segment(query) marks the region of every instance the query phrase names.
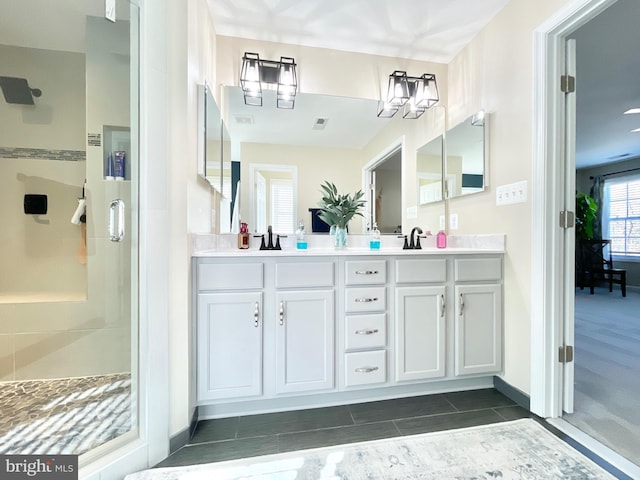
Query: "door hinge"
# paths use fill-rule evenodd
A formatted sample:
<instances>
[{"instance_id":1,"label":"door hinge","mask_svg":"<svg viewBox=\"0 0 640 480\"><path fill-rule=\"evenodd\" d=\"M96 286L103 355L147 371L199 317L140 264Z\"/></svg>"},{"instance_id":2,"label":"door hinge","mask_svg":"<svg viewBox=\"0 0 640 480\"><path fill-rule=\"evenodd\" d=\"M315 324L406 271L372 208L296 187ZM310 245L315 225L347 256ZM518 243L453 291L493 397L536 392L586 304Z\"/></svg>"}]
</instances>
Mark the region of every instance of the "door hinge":
<instances>
[{"instance_id":1,"label":"door hinge","mask_svg":"<svg viewBox=\"0 0 640 480\"><path fill-rule=\"evenodd\" d=\"M573 346L568 346L567 345L559 347L559 362L562 363L569 363L573 361Z\"/></svg>"},{"instance_id":2,"label":"door hinge","mask_svg":"<svg viewBox=\"0 0 640 480\"><path fill-rule=\"evenodd\" d=\"M575 77L570 75L562 75L560 79L560 83L561 91L564 93L571 93L575 92Z\"/></svg>"},{"instance_id":3,"label":"door hinge","mask_svg":"<svg viewBox=\"0 0 640 480\"><path fill-rule=\"evenodd\" d=\"M572 228L575 226L575 213L571 211L561 211L560 214L559 219L560 227L565 229Z\"/></svg>"}]
</instances>

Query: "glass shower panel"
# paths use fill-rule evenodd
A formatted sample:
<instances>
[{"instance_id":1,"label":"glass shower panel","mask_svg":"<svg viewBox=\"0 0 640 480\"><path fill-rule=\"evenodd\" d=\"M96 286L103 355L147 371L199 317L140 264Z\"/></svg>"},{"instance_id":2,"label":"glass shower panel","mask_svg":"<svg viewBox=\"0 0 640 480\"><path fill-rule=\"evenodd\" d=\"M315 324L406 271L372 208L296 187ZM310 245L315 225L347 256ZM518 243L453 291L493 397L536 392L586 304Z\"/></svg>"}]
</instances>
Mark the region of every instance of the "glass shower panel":
<instances>
[{"instance_id":1,"label":"glass shower panel","mask_svg":"<svg viewBox=\"0 0 640 480\"><path fill-rule=\"evenodd\" d=\"M0 454L84 454L80 462L137 434L138 254L138 7L127 0L116 0L115 22L105 18L105 0L70 0L58 3L45 0L5 0L0 3L0 222L0 358L0 410L14 414L0 416Z\"/></svg>"}]
</instances>

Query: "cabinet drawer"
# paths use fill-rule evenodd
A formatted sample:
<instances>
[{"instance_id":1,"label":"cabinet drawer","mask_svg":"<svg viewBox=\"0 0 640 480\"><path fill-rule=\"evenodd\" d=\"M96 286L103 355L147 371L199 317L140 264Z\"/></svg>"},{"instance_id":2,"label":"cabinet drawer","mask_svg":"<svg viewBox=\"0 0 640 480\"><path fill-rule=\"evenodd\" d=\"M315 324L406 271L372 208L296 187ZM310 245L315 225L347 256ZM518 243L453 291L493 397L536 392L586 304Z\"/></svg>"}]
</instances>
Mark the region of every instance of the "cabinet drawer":
<instances>
[{"instance_id":1,"label":"cabinet drawer","mask_svg":"<svg viewBox=\"0 0 640 480\"><path fill-rule=\"evenodd\" d=\"M231 264L203 263L197 265L197 287L199 291L212 290L259 289L263 288L263 263L237 263Z\"/></svg>"},{"instance_id":2,"label":"cabinet drawer","mask_svg":"<svg viewBox=\"0 0 640 480\"><path fill-rule=\"evenodd\" d=\"M446 259L442 258L440 259L400 259L396 260L396 282L401 283L425 283L446 282Z\"/></svg>"},{"instance_id":3,"label":"cabinet drawer","mask_svg":"<svg viewBox=\"0 0 640 480\"><path fill-rule=\"evenodd\" d=\"M348 387L362 385L366 385L386 382L386 350L377 350L379 351L349 353L345 354L345 386Z\"/></svg>"},{"instance_id":4,"label":"cabinet drawer","mask_svg":"<svg viewBox=\"0 0 640 480\"><path fill-rule=\"evenodd\" d=\"M345 261L345 285L351 285L386 284L386 260L371 260L367 261Z\"/></svg>"},{"instance_id":5,"label":"cabinet drawer","mask_svg":"<svg viewBox=\"0 0 640 480\"><path fill-rule=\"evenodd\" d=\"M386 287L381 286L378 287L349 288L345 289L345 309L346 313L370 312L383 311L386 309Z\"/></svg>"},{"instance_id":6,"label":"cabinet drawer","mask_svg":"<svg viewBox=\"0 0 640 480\"><path fill-rule=\"evenodd\" d=\"M280 263L276 264L275 278L276 288L305 287L332 287L334 284L334 262L297 262L295 263Z\"/></svg>"},{"instance_id":7,"label":"cabinet drawer","mask_svg":"<svg viewBox=\"0 0 640 480\"><path fill-rule=\"evenodd\" d=\"M454 275L455 281L468 281L491 280L502 280L502 263L500 258L475 258L473 259L455 259Z\"/></svg>"},{"instance_id":8,"label":"cabinet drawer","mask_svg":"<svg viewBox=\"0 0 640 480\"><path fill-rule=\"evenodd\" d=\"M347 316L345 319L345 346L346 350L380 348L386 347L386 314L373 314L370 315Z\"/></svg>"}]
</instances>

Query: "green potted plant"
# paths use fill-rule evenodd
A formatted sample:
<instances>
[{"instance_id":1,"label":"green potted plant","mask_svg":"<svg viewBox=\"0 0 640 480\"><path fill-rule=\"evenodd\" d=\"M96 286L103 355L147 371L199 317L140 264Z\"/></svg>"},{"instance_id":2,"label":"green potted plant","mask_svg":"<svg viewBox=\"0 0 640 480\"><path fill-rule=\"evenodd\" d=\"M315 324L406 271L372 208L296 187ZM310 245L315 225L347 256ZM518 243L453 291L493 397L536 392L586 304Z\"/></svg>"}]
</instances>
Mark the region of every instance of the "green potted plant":
<instances>
[{"instance_id":1,"label":"green potted plant","mask_svg":"<svg viewBox=\"0 0 640 480\"><path fill-rule=\"evenodd\" d=\"M576 217L575 221L576 227L576 238L579 240L589 240L593 238L593 222L595 219L598 206L592 197L584 193L576 192Z\"/></svg>"},{"instance_id":2,"label":"green potted plant","mask_svg":"<svg viewBox=\"0 0 640 480\"><path fill-rule=\"evenodd\" d=\"M336 186L332 183L326 181L321 186L323 196L319 204L320 208L318 212L318 216L335 230L335 246L339 248L343 248L347 246L347 224L356 215L363 216L360 210L365 204L363 191L359 190L353 194L339 194Z\"/></svg>"}]
</instances>

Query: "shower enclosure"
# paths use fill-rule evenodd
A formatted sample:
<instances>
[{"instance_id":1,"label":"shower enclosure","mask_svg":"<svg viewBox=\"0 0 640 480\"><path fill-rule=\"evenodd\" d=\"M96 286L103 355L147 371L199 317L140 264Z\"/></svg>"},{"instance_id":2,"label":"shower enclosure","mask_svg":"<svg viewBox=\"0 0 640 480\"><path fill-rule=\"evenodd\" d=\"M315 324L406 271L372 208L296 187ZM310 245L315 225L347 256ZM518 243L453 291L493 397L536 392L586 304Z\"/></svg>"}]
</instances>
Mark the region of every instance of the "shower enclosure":
<instances>
[{"instance_id":1,"label":"shower enclosure","mask_svg":"<svg viewBox=\"0 0 640 480\"><path fill-rule=\"evenodd\" d=\"M138 330L138 227L138 7L126 0L115 0L114 16L103 0L5 0L0 3L0 219L0 411L0 454L86 454L111 447L129 435L135 435L138 423L136 391Z\"/></svg>"}]
</instances>

